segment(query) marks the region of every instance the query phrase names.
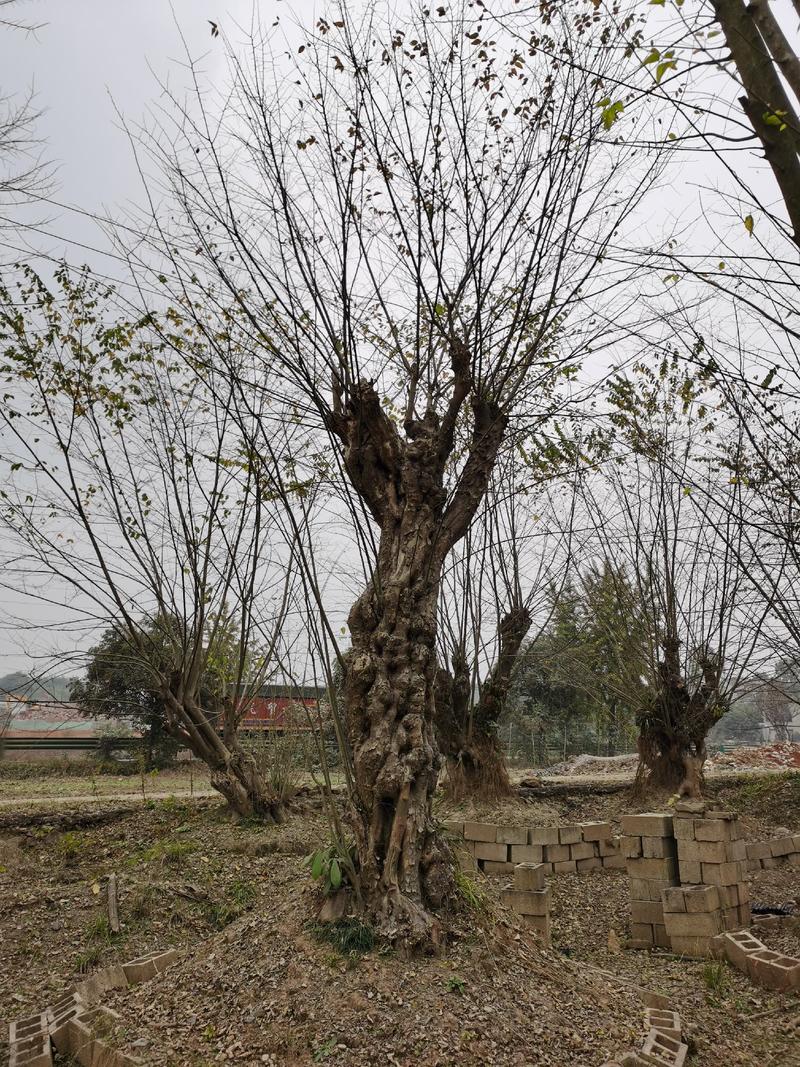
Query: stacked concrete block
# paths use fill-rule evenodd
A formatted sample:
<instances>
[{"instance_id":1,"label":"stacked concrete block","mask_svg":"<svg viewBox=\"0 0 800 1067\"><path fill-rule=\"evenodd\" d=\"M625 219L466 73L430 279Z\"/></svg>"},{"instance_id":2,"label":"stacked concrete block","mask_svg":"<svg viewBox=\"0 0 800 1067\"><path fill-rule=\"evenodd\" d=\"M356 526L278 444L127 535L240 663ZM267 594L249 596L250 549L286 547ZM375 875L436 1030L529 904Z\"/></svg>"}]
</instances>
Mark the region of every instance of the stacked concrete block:
<instances>
[{"instance_id":1,"label":"stacked concrete block","mask_svg":"<svg viewBox=\"0 0 800 1067\"><path fill-rule=\"evenodd\" d=\"M618 838L613 837L610 823L604 822L547 827L515 827L473 822L444 824L447 831L463 834L465 854L462 865L476 867L485 873L498 875L511 874L515 865L521 863L545 863L549 873L581 873L597 869L624 866ZM456 847L460 861L462 856Z\"/></svg>"},{"instance_id":2,"label":"stacked concrete block","mask_svg":"<svg viewBox=\"0 0 800 1067\"><path fill-rule=\"evenodd\" d=\"M514 867L514 888L504 890L501 895L503 902L518 914L525 924L534 928L548 944L551 938L550 916L551 896L550 888L545 885L546 864L521 863Z\"/></svg>"},{"instance_id":3,"label":"stacked concrete block","mask_svg":"<svg viewBox=\"0 0 800 1067\"><path fill-rule=\"evenodd\" d=\"M750 897L746 883L747 861L746 845L742 838L737 816L730 812L710 811L701 814L696 803L684 807L679 803L676 807L674 826L681 883L685 885L717 886L722 924L721 931L745 928L750 924Z\"/></svg>"},{"instance_id":4,"label":"stacked concrete block","mask_svg":"<svg viewBox=\"0 0 800 1067\"><path fill-rule=\"evenodd\" d=\"M655 946L669 948L669 943L664 918L662 895L665 889L675 886L679 883L677 852L673 832L673 817L664 813L645 813L638 815L625 815L622 819L622 850L628 874L631 900L631 940L639 947Z\"/></svg>"},{"instance_id":5,"label":"stacked concrete block","mask_svg":"<svg viewBox=\"0 0 800 1067\"><path fill-rule=\"evenodd\" d=\"M723 910L720 905L720 887L713 885L690 885L664 889L662 899L667 937L672 951L686 956L703 957L712 954L712 939L724 930Z\"/></svg>"}]
</instances>

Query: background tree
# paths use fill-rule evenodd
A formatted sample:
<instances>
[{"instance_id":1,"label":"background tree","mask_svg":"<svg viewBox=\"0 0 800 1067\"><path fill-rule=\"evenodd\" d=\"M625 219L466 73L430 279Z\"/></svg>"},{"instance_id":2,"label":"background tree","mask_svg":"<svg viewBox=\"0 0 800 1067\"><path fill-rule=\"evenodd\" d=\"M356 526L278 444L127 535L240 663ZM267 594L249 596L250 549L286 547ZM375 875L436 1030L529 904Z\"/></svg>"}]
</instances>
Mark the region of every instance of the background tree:
<instances>
[{"instance_id":1,"label":"background tree","mask_svg":"<svg viewBox=\"0 0 800 1067\"><path fill-rule=\"evenodd\" d=\"M709 730L726 711L763 652L761 637L767 608L749 580L740 486L716 462L709 443L722 414L700 379L682 370L677 353L652 366L641 364L616 382L611 395L615 413L613 418L622 455L605 465L602 480L593 486L594 519L600 547L606 558L630 572L642 610L648 666L648 694L639 711L641 774L652 786L698 793ZM718 522L710 521L708 501L725 501L715 512Z\"/></svg>"},{"instance_id":2,"label":"background tree","mask_svg":"<svg viewBox=\"0 0 800 1067\"><path fill-rule=\"evenodd\" d=\"M637 602L634 587L623 573L606 566L587 568L583 573L575 566L562 590L551 588L551 601L548 624L524 651L514 689L515 702L535 723L540 738L538 758L545 762L548 752L591 752L608 755L629 751L636 737L635 717L646 690L647 661L642 641L642 607Z\"/></svg>"},{"instance_id":3,"label":"background tree","mask_svg":"<svg viewBox=\"0 0 800 1067\"><path fill-rule=\"evenodd\" d=\"M222 385L212 391L186 370L186 359L201 358L202 348L174 310L168 314L169 328L155 329L153 315L134 321L119 317L112 290L61 268L55 295L27 268L13 289L0 284L0 375L7 390L0 414L0 446L9 474L0 497L0 517L8 535L3 584L68 612L81 635L112 627L140 669L152 675L164 709L165 731L209 766L212 784L238 813L280 819L280 805L236 736L250 690L274 669L273 653L282 637L293 573L291 547L286 552L269 514L269 471L248 450L231 417ZM206 680L225 661L228 686L208 706ZM170 620L154 628L152 620Z\"/></svg>"},{"instance_id":4,"label":"background tree","mask_svg":"<svg viewBox=\"0 0 800 1067\"><path fill-rule=\"evenodd\" d=\"M174 757L177 745L166 729L166 710L160 690L160 678L170 671L173 658L173 644L178 636L179 628L175 620L157 619L143 622L142 629L147 634L147 646L153 658L152 667L142 659L140 650L131 644L125 626L113 626L104 632L99 641L89 652L85 676L71 681L69 696L84 714L120 720L135 725L143 731L143 748L146 768ZM209 701L203 700L205 706L212 706Z\"/></svg>"},{"instance_id":5,"label":"background tree","mask_svg":"<svg viewBox=\"0 0 800 1067\"><path fill-rule=\"evenodd\" d=\"M520 651L533 624L546 608L548 586L557 573L566 573L569 557L569 518L555 523L551 514L556 507L569 513L572 501L567 487L564 500L554 487L557 471L555 460L546 469L554 484L538 485L529 443L527 451L519 440L499 460L478 518L445 565L440 602L440 666L437 675L436 718L437 737L447 765L447 791L454 800L469 797L491 799L509 795L512 791L498 729L507 704ZM544 427L540 427L539 447L543 445Z\"/></svg>"}]
</instances>

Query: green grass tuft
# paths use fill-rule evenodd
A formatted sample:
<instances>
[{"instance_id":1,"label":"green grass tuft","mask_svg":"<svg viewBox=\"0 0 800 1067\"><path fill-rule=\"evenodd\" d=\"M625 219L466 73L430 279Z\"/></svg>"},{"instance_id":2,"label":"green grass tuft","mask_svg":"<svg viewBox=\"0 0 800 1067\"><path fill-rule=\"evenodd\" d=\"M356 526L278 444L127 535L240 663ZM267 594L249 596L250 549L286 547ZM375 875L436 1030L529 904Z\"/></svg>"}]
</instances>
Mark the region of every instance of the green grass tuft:
<instances>
[{"instance_id":1,"label":"green grass tuft","mask_svg":"<svg viewBox=\"0 0 800 1067\"><path fill-rule=\"evenodd\" d=\"M370 925L357 918L344 918L328 923L315 923L311 925L311 932L318 941L332 945L341 955L350 957L364 954L371 951L375 947L376 939L374 930Z\"/></svg>"}]
</instances>

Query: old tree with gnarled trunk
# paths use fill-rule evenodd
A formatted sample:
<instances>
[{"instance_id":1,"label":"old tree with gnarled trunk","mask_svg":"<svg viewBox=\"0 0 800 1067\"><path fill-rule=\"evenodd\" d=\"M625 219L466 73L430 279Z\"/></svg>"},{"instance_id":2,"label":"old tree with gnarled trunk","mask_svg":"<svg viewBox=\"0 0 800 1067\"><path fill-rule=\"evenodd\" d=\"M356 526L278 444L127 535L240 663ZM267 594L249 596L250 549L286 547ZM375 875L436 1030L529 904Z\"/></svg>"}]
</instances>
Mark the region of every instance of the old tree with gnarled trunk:
<instances>
[{"instance_id":1,"label":"old tree with gnarled trunk","mask_svg":"<svg viewBox=\"0 0 800 1067\"><path fill-rule=\"evenodd\" d=\"M474 519L513 418L544 426L558 406L558 382L574 375L584 349L614 344L614 328L584 312L613 227L636 205L657 166L610 131L600 104L620 58L608 41L614 27L584 20L567 4L547 12L547 24L497 20L487 9L426 11L401 23L375 14L356 20L340 7L335 21L320 19L299 50L289 78L254 46L251 62L231 56L235 82L226 108L212 116L199 73L197 98L190 107L174 99L176 124L148 144L172 186L176 208L162 224L165 277L180 283L184 305L239 388L240 411L263 411L252 448L272 451L278 412L308 430L309 448L291 459L295 478L323 476L348 505L366 581L349 615L350 647L343 660L343 693L354 784L349 820L355 836L360 899L383 934L411 943L427 943L440 937L434 913L454 889L451 861L435 830L431 802L441 761L434 733L437 608L444 560ZM224 319L225 341L211 326Z\"/></svg>"}]
</instances>

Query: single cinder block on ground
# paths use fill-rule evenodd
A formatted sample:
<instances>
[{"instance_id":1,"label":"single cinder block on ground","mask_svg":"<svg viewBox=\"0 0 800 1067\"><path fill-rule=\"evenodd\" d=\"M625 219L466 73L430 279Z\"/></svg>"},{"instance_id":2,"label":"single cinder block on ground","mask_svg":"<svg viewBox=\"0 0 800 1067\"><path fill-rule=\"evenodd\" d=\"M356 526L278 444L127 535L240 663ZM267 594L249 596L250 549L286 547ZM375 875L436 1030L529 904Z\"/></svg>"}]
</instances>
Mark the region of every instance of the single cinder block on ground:
<instances>
[{"instance_id":1,"label":"single cinder block on ground","mask_svg":"<svg viewBox=\"0 0 800 1067\"><path fill-rule=\"evenodd\" d=\"M509 846L503 843L482 842L478 842L475 847L474 853L477 860L487 860L497 862L507 862Z\"/></svg>"},{"instance_id":2,"label":"single cinder block on ground","mask_svg":"<svg viewBox=\"0 0 800 1067\"><path fill-rule=\"evenodd\" d=\"M606 841L612 838L612 830L610 822L599 822L581 824L582 837L584 841Z\"/></svg>"},{"instance_id":3,"label":"single cinder block on ground","mask_svg":"<svg viewBox=\"0 0 800 1067\"><path fill-rule=\"evenodd\" d=\"M13 1045L31 1037L48 1032L48 1021L46 1011L35 1015L21 1018L11 1022L9 1029L9 1044Z\"/></svg>"},{"instance_id":4,"label":"single cinder block on ground","mask_svg":"<svg viewBox=\"0 0 800 1067\"><path fill-rule=\"evenodd\" d=\"M646 1031L653 1029L679 1042L682 1036L682 1030L680 1018L677 1012L669 1010L646 1008L645 1013L645 1027Z\"/></svg>"},{"instance_id":5,"label":"single cinder block on ground","mask_svg":"<svg viewBox=\"0 0 800 1067\"><path fill-rule=\"evenodd\" d=\"M528 833L527 828L511 827L500 826L497 829L496 841L502 843L513 845L523 845L527 844L527 837Z\"/></svg>"},{"instance_id":6,"label":"single cinder block on ground","mask_svg":"<svg viewBox=\"0 0 800 1067\"><path fill-rule=\"evenodd\" d=\"M481 861L482 869L485 874L491 876L503 876L513 874L514 864L509 862L499 861Z\"/></svg>"},{"instance_id":7,"label":"single cinder block on ground","mask_svg":"<svg viewBox=\"0 0 800 1067\"><path fill-rule=\"evenodd\" d=\"M662 1063L671 1067L683 1067L688 1051L688 1046L677 1040L666 1035L655 1029L651 1029L648 1034L642 1046L641 1053L647 1063L647 1056L655 1057L657 1063Z\"/></svg>"},{"instance_id":8,"label":"single cinder block on ground","mask_svg":"<svg viewBox=\"0 0 800 1067\"><path fill-rule=\"evenodd\" d=\"M559 827L559 843L569 845L576 844L582 841L582 834L580 826L574 825L566 825Z\"/></svg>"},{"instance_id":9,"label":"single cinder block on ground","mask_svg":"<svg viewBox=\"0 0 800 1067\"><path fill-rule=\"evenodd\" d=\"M93 1003L100 999L103 993L114 990L128 987L128 981L121 965L113 965L96 972L77 986L77 993L88 1003Z\"/></svg>"},{"instance_id":10,"label":"single cinder block on ground","mask_svg":"<svg viewBox=\"0 0 800 1067\"><path fill-rule=\"evenodd\" d=\"M474 841L487 842L496 842L497 838L497 825L472 822L465 822L463 831L465 839Z\"/></svg>"},{"instance_id":11,"label":"single cinder block on ground","mask_svg":"<svg viewBox=\"0 0 800 1067\"><path fill-rule=\"evenodd\" d=\"M511 854L511 861L514 863L529 863L540 864L543 860L543 846L539 844L534 845L526 844L521 845L512 845L510 850Z\"/></svg>"},{"instance_id":12,"label":"single cinder block on ground","mask_svg":"<svg viewBox=\"0 0 800 1067\"><path fill-rule=\"evenodd\" d=\"M665 813L644 813L635 815L623 815L621 821L623 833L627 835L654 837L673 837L673 815Z\"/></svg>"},{"instance_id":13,"label":"single cinder block on ground","mask_svg":"<svg viewBox=\"0 0 800 1067\"><path fill-rule=\"evenodd\" d=\"M122 968L129 985L133 985L150 979L156 976L158 972L152 955L148 955L125 963Z\"/></svg>"},{"instance_id":14,"label":"single cinder block on ground","mask_svg":"<svg viewBox=\"0 0 800 1067\"><path fill-rule=\"evenodd\" d=\"M528 830L528 844L553 845L559 844L559 831L558 827L533 827Z\"/></svg>"},{"instance_id":15,"label":"single cinder block on ground","mask_svg":"<svg viewBox=\"0 0 800 1067\"><path fill-rule=\"evenodd\" d=\"M39 1032L10 1045L9 1053L9 1067L53 1067L53 1058L50 1037L46 1032Z\"/></svg>"},{"instance_id":16,"label":"single cinder block on ground","mask_svg":"<svg viewBox=\"0 0 800 1067\"><path fill-rule=\"evenodd\" d=\"M747 955L746 960L749 976L757 983L767 988L783 991L800 989L800 959L789 957L767 949L763 949Z\"/></svg>"},{"instance_id":17,"label":"single cinder block on ground","mask_svg":"<svg viewBox=\"0 0 800 1067\"><path fill-rule=\"evenodd\" d=\"M66 1051L68 1040L67 1029L69 1021L86 1011L88 1007L79 994L75 993L58 999L47 1011L48 1027L53 1045L61 1052Z\"/></svg>"},{"instance_id":18,"label":"single cinder block on ground","mask_svg":"<svg viewBox=\"0 0 800 1067\"><path fill-rule=\"evenodd\" d=\"M729 963L741 971L747 973L748 971L747 956L765 949L764 944L746 930L738 932L728 932L722 935L722 946L725 956Z\"/></svg>"},{"instance_id":19,"label":"single cinder block on ground","mask_svg":"<svg viewBox=\"0 0 800 1067\"><path fill-rule=\"evenodd\" d=\"M514 888L521 891L540 890L545 888L545 877L546 871L544 865L540 863L518 863L514 869Z\"/></svg>"},{"instance_id":20,"label":"single cinder block on ground","mask_svg":"<svg viewBox=\"0 0 800 1067\"><path fill-rule=\"evenodd\" d=\"M514 889L502 890L501 898L505 904L521 915L543 916L549 913L551 898L551 891L549 887L543 889L522 891Z\"/></svg>"}]
</instances>

